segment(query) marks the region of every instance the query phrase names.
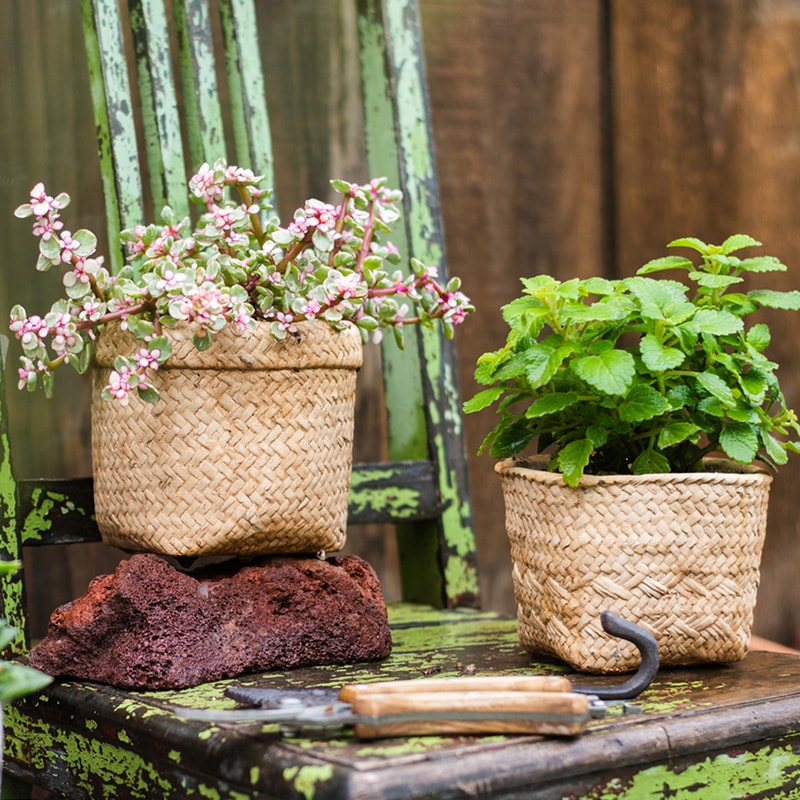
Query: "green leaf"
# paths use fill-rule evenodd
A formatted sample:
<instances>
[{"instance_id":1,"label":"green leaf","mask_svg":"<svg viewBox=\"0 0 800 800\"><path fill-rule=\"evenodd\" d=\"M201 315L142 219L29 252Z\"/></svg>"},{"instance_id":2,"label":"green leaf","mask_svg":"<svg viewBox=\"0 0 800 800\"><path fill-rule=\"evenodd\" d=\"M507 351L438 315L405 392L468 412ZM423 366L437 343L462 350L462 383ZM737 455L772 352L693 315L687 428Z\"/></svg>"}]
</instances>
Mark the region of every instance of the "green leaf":
<instances>
[{"instance_id":1,"label":"green leaf","mask_svg":"<svg viewBox=\"0 0 800 800\"><path fill-rule=\"evenodd\" d=\"M466 413L473 413L481 410L487 407L497 400L505 391L505 387L493 387L479 392L463 404L463 411Z\"/></svg>"},{"instance_id":2,"label":"green leaf","mask_svg":"<svg viewBox=\"0 0 800 800\"><path fill-rule=\"evenodd\" d=\"M97 238L91 231L84 229L80 229L73 234L73 238L79 245L75 253L79 256L85 257L93 254L97 246Z\"/></svg>"},{"instance_id":3,"label":"green leaf","mask_svg":"<svg viewBox=\"0 0 800 800\"><path fill-rule=\"evenodd\" d=\"M715 374L710 372L703 372L695 374L695 379L703 388L717 399L724 405L732 407L736 405L736 400L731 390L728 385L722 378Z\"/></svg>"},{"instance_id":4,"label":"green leaf","mask_svg":"<svg viewBox=\"0 0 800 800\"><path fill-rule=\"evenodd\" d=\"M696 425L690 422L671 422L666 424L660 432L658 437L657 444L658 448L662 450L680 443L700 433L701 429Z\"/></svg>"},{"instance_id":5,"label":"green leaf","mask_svg":"<svg viewBox=\"0 0 800 800\"><path fill-rule=\"evenodd\" d=\"M763 402L768 387L766 379L764 375L755 370L751 370L739 376L739 383L746 394L752 401L759 404Z\"/></svg>"},{"instance_id":6,"label":"green leaf","mask_svg":"<svg viewBox=\"0 0 800 800\"><path fill-rule=\"evenodd\" d=\"M743 321L728 311L713 309L699 309L687 325L692 330L701 334L708 334L716 336L727 335L740 331L743 327Z\"/></svg>"},{"instance_id":7,"label":"green leaf","mask_svg":"<svg viewBox=\"0 0 800 800\"><path fill-rule=\"evenodd\" d=\"M147 388L138 387L137 390L138 395L144 402L153 403L159 399L160 395L156 389L148 386Z\"/></svg>"},{"instance_id":8,"label":"green leaf","mask_svg":"<svg viewBox=\"0 0 800 800\"><path fill-rule=\"evenodd\" d=\"M782 443L777 440L772 436L767 433L762 431L760 435L767 457L777 465L782 465L788 463L788 455Z\"/></svg>"},{"instance_id":9,"label":"green leaf","mask_svg":"<svg viewBox=\"0 0 800 800\"><path fill-rule=\"evenodd\" d=\"M670 247L685 247L693 249L702 254L706 255L709 253L710 249L709 245L694 237L686 237L671 241L667 246Z\"/></svg>"},{"instance_id":10,"label":"green leaf","mask_svg":"<svg viewBox=\"0 0 800 800\"><path fill-rule=\"evenodd\" d=\"M746 247L761 246L762 243L745 234L733 234L724 241L721 246L722 253L726 255Z\"/></svg>"},{"instance_id":11,"label":"green leaf","mask_svg":"<svg viewBox=\"0 0 800 800\"><path fill-rule=\"evenodd\" d=\"M770 256L759 256L754 258L743 259L740 261L739 268L745 271L756 273L779 271L787 271L787 267L777 258Z\"/></svg>"},{"instance_id":12,"label":"green leaf","mask_svg":"<svg viewBox=\"0 0 800 800\"><path fill-rule=\"evenodd\" d=\"M632 465L632 474L670 473L671 469L668 459L662 454L648 448L637 456Z\"/></svg>"},{"instance_id":13,"label":"green leaf","mask_svg":"<svg viewBox=\"0 0 800 800\"><path fill-rule=\"evenodd\" d=\"M211 343L211 337L209 332L205 331L203 335L199 335L197 334L193 335L193 343L197 350L202 351L206 350L210 347Z\"/></svg>"},{"instance_id":14,"label":"green leaf","mask_svg":"<svg viewBox=\"0 0 800 800\"><path fill-rule=\"evenodd\" d=\"M496 458L502 458L517 454L526 448L533 437L533 433L529 426L525 420L519 420L501 428L494 439L491 449L491 455Z\"/></svg>"},{"instance_id":15,"label":"green leaf","mask_svg":"<svg viewBox=\"0 0 800 800\"><path fill-rule=\"evenodd\" d=\"M719 441L722 448L728 457L742 463L751 463L757 456L759 442L757 434L753 427L745 423L735 422L725 426L720 433Z\"/></svg>"},{"instance_id":16,"label":"green leaf","mask_svg":"<svg viewBox=\"0 0 800 800\"><path fill-rule=\"evenodd\" d=\"M575 392L554 392L545 395L532 403L526 411L526 417L531 418L545 416L560 411L577 403L579 399L579 395Z\"/></svg>"},{"instance_id":17,"label":"green leaf","mask_svg":"<svg viewBox=\"0 0 800 800\"><path fill-rule=\"evenodd\" d=\"M800 310L800 290L785 291L787 292L764 289L750 291L747 295L748 298L763 307L785 310Z\"/></svg>"},{"instance_id":18,"label":"green leaf","mask_svg":"<svg viewBox=\"0 0 800 800\"><path fill-rule=\"evenodd\" d=\"M664 346L654 334L648 334L641 339L640 346L640 352L645 366L653 372L663 372L680 366L686 357L683 351L677 348Z\"/></svg>"},{"instance_id":19,"label":"green leaf","mask_svg":"<svg viewBox=\"0 0 800 800\"><path fill-rule=\"evenodd\" d=\"M724 289L734 284L744 282L741 277L694 271L689 273L688 277L699 285L711 289Z\"/></svg>"},{"instance_id":20,"label":"green leaf","mask_svg":"<svg viewBox=\"0 0 800 800\"><path fill-rule=\"evenodd\" d=\"M750 328L746 335L746 340L749 345L753 347L756 351L760 352L766 349L769 345L771 340L771 336L769 328L765 323L758 323Z\"/></svg>"},{"instance_id":21,"label":"green leaf","mask_svg":"<svg viewBox=\"0 0 800 800\"><path fill-rule=\"evenodd\" d=\"M52 682L52 677L27 666L13 662L0 662L0 703L5 704L28 694L40 691Z\"/></svg>"},{"instance_id":22,"label":"green leaf","mask_svg":"<svg viewBox=\"0 0 800 800\"><path fill-rule=\"evenodd\" d=\"M591 386L608 395L624 395L631 385L635 374L635 363L632 355L626 351L611 349L601 353L577 358L572 362L572 369L579 377Z\"/></svg>"},{"instance_id":23,"label":"green leaf","mask_svg":"<svg viewBox=\"0 0 800 800\"><path fill-rule=\"evenodd\" d=\"M670 405L666 397L653 388L644 384L637 384L632 387L619 407L619 418L626 422L639 422L651 419L669 410Z\"/></svg>"},{"instance_id":24,"label":"green leaf","mask_svg":"<svg viewBox=\"0 0 800 800\"><path fill-rule=\"evenodd\" d=\"M554 349L549 346L542 346L535 348L531 348L524 354L525 376L531 389L537 389L549 382L565 359L574 352L572 347L566 346Z\"/></svg>"},{"instance_id":25,"label":"green leaf","mask_svg":"<svg viewBox=\"0 0 800 800\"><path fill-rule=\"evenodd\" d=\"M677 268L684 269L693 269L694 265L690 260L684 257L676 256L666 256L649 261L637 270L637 275L642 275L654 272Z\"/></svg>"},{"instance_id":26,"label":"green leaf","mask_svg":"<svg viewBox=\"0 0 800 800\"><path fill-rule=\"evenodd\" d=\"M565 483L573 487L577 486L582 476L594 449L593 443L588 439L584 438L569 443L558 452L557 461L564 478Z\"/></svg>"}]
</instances>

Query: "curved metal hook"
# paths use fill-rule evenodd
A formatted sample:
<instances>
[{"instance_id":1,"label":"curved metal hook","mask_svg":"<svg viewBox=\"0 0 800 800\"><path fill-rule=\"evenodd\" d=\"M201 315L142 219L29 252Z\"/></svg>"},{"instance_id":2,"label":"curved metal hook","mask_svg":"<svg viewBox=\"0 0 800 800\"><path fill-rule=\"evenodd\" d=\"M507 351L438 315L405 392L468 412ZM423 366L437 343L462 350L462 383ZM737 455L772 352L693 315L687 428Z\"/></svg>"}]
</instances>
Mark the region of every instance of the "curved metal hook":
<instances>
[{"instance_id":1,"label":"curved metal hook","mask_svg":"<svg viewBox=\"0 0 800 800\"><path fill-rule=\"evenodd\" d=\"M636 646L641 655L641 663L636 673L619 685L602 687L589 686L573 687L574 692L593 695L603 700L623 700L632 699L648 688L657 673L659 666L658 644L652 634L641 627L622 618L607 609L601 615L601 623L603 630L613 636L630 641Z\"/></svg>"}]
</instances>

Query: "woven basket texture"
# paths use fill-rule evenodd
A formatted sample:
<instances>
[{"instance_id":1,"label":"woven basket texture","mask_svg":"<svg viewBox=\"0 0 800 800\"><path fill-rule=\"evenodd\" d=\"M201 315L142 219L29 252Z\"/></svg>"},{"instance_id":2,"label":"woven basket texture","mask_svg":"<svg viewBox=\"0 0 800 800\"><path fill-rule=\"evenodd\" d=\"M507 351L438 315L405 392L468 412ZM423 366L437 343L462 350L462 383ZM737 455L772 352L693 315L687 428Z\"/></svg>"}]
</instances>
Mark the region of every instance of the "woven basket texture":
<instances>
[{"instance_id":1,"label":"woven basket texture","mask_svg":"<svg viewBox=\"0 0 800 800\"><path fill-rule=\"evenodd\" d=\"M266 322L240 336L226 329L213 337L212 347L202 352L195 350L187 327L169 331L174 353L153 379L162 396L155 404L146 404L133 397L127 406L99 399L117 353L134 352L142 345L116 325L105 330L97 343L92 410L92 433L96 515L104 542L125 549L186 556L337 551L344 545L352 454L356 373L362 358L360 333L353 327L337 333L324 322L299 322L299 334L279 343L270 337Z\"/></svg>"},{"instance_id":2,"label":"woven basket texture","mask_svg":"<svg viewBox=\"0 0 800 800\"><path fill-rule=\"evenodd\" d=\"M635 669L641 660L634 645L605 635L600 624L601 612L608 609L650 631L658 639L661 664L729 663L740 659L747 653L759 579L760 559L765 533L771 475L753 468L745 472L714 471L727 462L708 462L709 472L628 476L585 476L575 489L564 484L561 474L530 468L524 459L506 459L495 466L502 482L506 509L506 528L510 540L520 642L527 651L554 655L585 672L610 673Z\"/></svg>"}]
</instances>

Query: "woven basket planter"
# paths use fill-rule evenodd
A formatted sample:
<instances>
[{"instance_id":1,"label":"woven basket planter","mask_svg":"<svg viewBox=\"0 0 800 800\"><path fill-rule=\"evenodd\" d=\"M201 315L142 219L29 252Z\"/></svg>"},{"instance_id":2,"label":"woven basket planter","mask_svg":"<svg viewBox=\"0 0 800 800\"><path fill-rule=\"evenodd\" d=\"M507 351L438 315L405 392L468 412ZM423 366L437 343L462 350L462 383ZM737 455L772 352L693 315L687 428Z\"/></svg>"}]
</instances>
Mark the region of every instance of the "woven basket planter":
<instances>
[{"instance_id":1,"label":"woven basket planter","mask_svg":"<svg viewBox=\"0 0 800 800\"><path fill-rule=\"evenodd\" d=\"M344 545L351 464L356 373L362 358L360 333L353 327L338 333L324 322L298 323L299 334L278 342L270 336L266 322L240 336L227 328L214 336L209 350L196 351L188 327L169 331L174 353L152 380L162 396L155 404L145 404L134 397L127 406L99 399L116 355L135 352L142 344L115 325L106 329L97 341L92 412L92 442L97 520L104 542L125 549L181 556L337 551Z\"/></svg>"},{"instance_id":2,"label":"woven basket planter","mask_svg":"<svg viewBox=\"0 0 800 800\"><path fill-rule=\"evenodd\" d=\"M506 528L510 540L520 642L527 651L557 656L583 672L613 673L635 669L641 660L634 645L605 635L600 624L601 611L608 609L652 632L658 641L662 665L737 661L747 653L759 579L761 552L765 534L770 475L755 469L739 472L724 471L730 462L708 461L709 473L585 476L575 489L564 484L560 474L537 469L535 460L506 459L495 466L502 482L506 509Z\"/></svg>"}]
</instances>

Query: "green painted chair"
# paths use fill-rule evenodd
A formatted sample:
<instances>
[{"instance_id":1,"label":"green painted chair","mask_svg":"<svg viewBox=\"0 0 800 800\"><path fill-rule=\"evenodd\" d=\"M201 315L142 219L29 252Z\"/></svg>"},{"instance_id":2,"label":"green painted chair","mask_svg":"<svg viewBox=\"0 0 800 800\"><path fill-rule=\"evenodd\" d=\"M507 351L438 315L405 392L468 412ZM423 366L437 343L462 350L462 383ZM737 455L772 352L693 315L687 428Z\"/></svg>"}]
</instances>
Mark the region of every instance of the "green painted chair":
<instances>
[{"instance_id":1,"label":"green painted chair","mask_svg":"<svg viewBox=\"0 0 800 800\"><path fill-rule=\"evenodd\" d=\"M16 799L33 783L58 796L74 798L336 798L646 796L663 789L719 797L793 790L800 776L800 663L791 656L756 654L732 668L666 672L642 701L644 715L592 721L588 735L568 741L528 737L433 736L361 742L349 735L286 738L273 726L250 723L219 724L178 718L174 706L215 707L231 682L221 681L180 692L131 692L79 681L57 682L42 694L6 708L5 795ZM251 684L280 688L312 687L425 675L564 673L564 665L533 659L518 646L515 622L478 610L478 582L452 353L440 336L423 332L400 357L390 344L383 355L390 463L354 467L351 522L396 522L404 602L389 609L395 649L382 663L304 669L248 677ZM226 152L230 160L272 176L269 124L257 44L254 0L131 0L127 3L82 0L110 237L143 217L142 208L167 202L183 211L186 169ZM416 0L357 0L369 169L405 189L407 229L400 248L428 263L444 264ZM20 558L23 545L64 544L99 539L92 521L91 481L14 482L4 404L0 406L0 511L3 558ZM2 582L3 615L25 630L25 586L21 574ZM129 40L139 66L131 77L123 53ZM178 63L185 105L180 105L170 64ZM211 36L210 14L219 8L221 37ZM223 43L217 71L210 69L216 41ZM229 119L223 119L219 96L230 100ZM175 42L180 46L174 61L163 56ZM13 646L23 657L29 642L21 638ZM142 110L132 115L134 83ZM184 119L188 122L188 141L178 136ZM222 142L225 129L233 131L230 148Z\"/></svg>"}]
</instances>

